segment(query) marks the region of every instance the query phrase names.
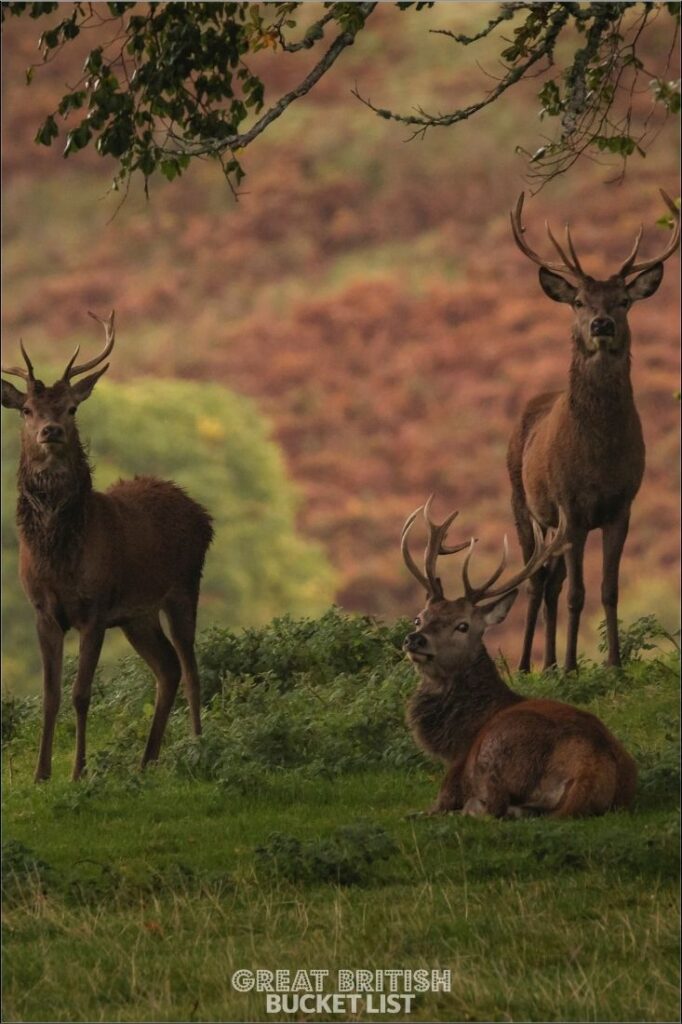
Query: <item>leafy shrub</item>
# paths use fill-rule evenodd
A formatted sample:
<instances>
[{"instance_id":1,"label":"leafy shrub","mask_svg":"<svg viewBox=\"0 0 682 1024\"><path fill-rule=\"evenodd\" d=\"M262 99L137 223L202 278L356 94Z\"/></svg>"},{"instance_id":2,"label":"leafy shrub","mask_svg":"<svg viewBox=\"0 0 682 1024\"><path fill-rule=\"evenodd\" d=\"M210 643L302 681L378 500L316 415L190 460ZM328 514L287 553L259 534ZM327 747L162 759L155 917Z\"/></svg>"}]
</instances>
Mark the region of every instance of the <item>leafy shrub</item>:
<instances>
[{"instance_id":1,"label":"leafy shrub","mask_svg":"<svg viewBox=\"0 0 682 1024\"><path fill-rule=\"evenodd\" d=\"M19 735L22 723L29 717L36 705L35 699L18 699L14 697L2 697L1 721L2 725L2 744L3 748Z\"/></svg>"},{"instance_id":2,"label":"leafy shrub","mask_svg":"<svg viewBox=\"0 0 682 1024\"><path fill-rule=\"evenodd\" d=\"M345 885L366 883L372 878L374 865L389 858L397 852L397 845L382 827L366 822L359 822L336 829L330 836L304 840L282 833L272 833L265 845L256 847L255 852L260 872L268 876L273 874L289 881L306 883L317 882Z\"/></svg>"},{"instance_id":3,"label":"leafy shrub","mask_svg":"<svg viewBox=\"0 0 682 1024\"><path fill-rule=\"evenodd\" d=\"M664 628L657 618L653 615L647 615L637 619L626 628L619 619L618 624L621 658L624 663L642 659L643 653L660 648L660 641L665 641L679 651L679 630L673 633ZM599 626L599 650L605 653L608 649L608 644L606 632L606 624L604 620Z\"/></svg>"},{"instance_id":4,"label":"leafy shrub","mask_svg":"<svg viewBox=\"0 0 682 1024\"><path fill-rule=\"evenodd\" d=\"M173 740L166 749L163 760L181 775L220 781L225 787L247 793L266 786L266 772L294 771L307 776L333 776L375 764L411 766L423 762L404 724L405 701L415 684L414 673L399 650L407 627L400 621L390 628L361 616L350 616L333 607L318 620L280 618L264 629L247 631L240 635L213 628L201 638L198 647L203 694L209 698L204 713L204 734L197 739L187 737L184 721L177 732L178 714L173 716Z\"/></svg>"},{"instance_id":5,"label":"leafy shrub","mask_svg":"<svg viewBox=\"0 0 682 1024\"><path fill-rule=\"evenodd\" d=\"M224 680L235 677L247 677L257 680L264 680L282 690L291 688L300 676L311 673L319 684L330 683L339 675L364 674L379 666L386 667L402 660L401 644L408 627L401 620L389 627L378 623L370 617L348 615L333 606L318 619L295 619L289 615L276 618L266 628L245 630L238 634L226 629L212 628L201 637L197 651L202 681L202 695L205 700L221 690Z\"/></svg>"}]
</instances>

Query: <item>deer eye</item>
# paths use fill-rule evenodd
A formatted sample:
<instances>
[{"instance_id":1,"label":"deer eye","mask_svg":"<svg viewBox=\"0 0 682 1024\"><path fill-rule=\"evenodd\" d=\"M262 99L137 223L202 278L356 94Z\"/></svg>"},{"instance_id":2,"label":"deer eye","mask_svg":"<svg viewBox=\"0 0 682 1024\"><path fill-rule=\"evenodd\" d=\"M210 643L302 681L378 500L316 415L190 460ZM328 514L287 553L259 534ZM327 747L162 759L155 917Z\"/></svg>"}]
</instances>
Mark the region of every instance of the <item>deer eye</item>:
<instances>
[{"instance_id":1,"label":"deer eye","mask_svg":"<svg viewBox=\"0 0 682 1024\"><path fill-rule=\"evenodd\" d=\"M420 620L418 617L413 620L413 621L415 625L419 626L420 624Z\"/></svg>"},{"instance_id":2,"label":"deer eye","mask_svg":"<svg viewBox=\"0 0 682 1024\"><path fill-rule=\"evenodd\" d=\"M22 416L26 417L30 417L32 415L32 411L31 409L27 407L23 407L21 411Z\"/></svg>"},{"instance_id":3,"label":"deer eye","mask_svg":"<svg viewBox=\"0 0 682 1024\"><path fill-rule=\"evenodd\" d=\"M77 408L78 407L74 406L68 409L68 414L71 415L75 415Z\"/></svg>"},{"instance_id":4,"label":"deer eye","mask_svg":"<svg viewBox=\"0 0 682 1024\"><path fill-rule=\"evenodd\" d=\"M619 308L628 308L630 305L630 300L628 299L623 299L625 300L621 300L618 304Z\"/></svg>"},{"instance_id":5,"label":"deer eye","mask_svg":"<svg viewBox=\"0 0 682 1024\"><path fill-rule=\"evenodd\" d=\"M574 308L579 309L584 307L584 304L581 300L577 299L574 302Z\"/></svg>"},{"instance_id":6,"label":"deer eye","mask_svg":"<svg viewBox=\"0 0 682 1024\"><path fill-rule=\"evenodd\" d=\"M461 622L456 626L456 630L460 632L465 633L469 631L469 625L465 622Z\"/></svg>"}]
</instances>

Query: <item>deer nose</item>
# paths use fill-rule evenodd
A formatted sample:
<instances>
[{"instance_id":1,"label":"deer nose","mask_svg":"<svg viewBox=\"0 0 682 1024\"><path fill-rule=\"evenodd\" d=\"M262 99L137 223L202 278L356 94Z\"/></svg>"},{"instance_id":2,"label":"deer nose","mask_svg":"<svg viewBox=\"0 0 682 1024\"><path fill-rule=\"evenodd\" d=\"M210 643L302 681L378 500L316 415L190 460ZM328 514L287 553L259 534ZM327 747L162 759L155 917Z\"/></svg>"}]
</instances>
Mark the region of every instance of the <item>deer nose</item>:
<instances>
[{"instance_id":1,"label":"deer nose","mask_svg":"<svg viewBox=\"0 0 682 1024\"><path fill-rule=\"evenodd\" d=\"M53 423L47 423L40 430L38 438L40 442L48 443L53 442L61 442L64 438L64 433L63 429L60 425Z\"/></svg>"},{"instance_id":2,"label":"deer nose","mask_svg":"<svg viewBox=\"0 0 682 1024\"><path fill-rule=\"evenodd\" d=\"M602 336L608 336L613 337L615 333L615 323L613 319L609 317L596 317L591 321L590 328L591 335L595 337Z\"/></svg>"},{"instance_id":3,"label":"deer nose","mask_svg":"<svg viewBox=\"0 0 682 1024\"><path fill-rule=\"evenodd\" d=\"M412 632L406 636L403 646L407 649L411 649L414 650L426 646L426 637L420 632Z\"/></svg>"}]
</instances>

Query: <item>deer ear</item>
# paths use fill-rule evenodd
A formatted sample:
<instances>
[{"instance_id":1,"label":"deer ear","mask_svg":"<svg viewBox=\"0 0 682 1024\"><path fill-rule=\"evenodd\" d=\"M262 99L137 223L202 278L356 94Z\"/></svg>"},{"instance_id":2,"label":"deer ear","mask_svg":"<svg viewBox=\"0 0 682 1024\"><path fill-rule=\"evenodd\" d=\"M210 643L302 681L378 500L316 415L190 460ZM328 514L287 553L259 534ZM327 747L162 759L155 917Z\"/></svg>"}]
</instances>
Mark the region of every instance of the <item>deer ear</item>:
<instances>
[{"instance_id":1,"label":"deer ear","mask_svg":"<svg viewBox=\"0 0 682 1024\"><path fill-rule=\"evenodd\" d=\"M659 286L662 280L664 271L663 263L659 262L649 269L644 271L634 278L632 282L627 286L627 290L629 298L633 302L649 297L655 293Z\"/></svg>"},{"instance_id":2,"label":"deer ear","mask_svg":"<svg viewBox=\"0 0 682 1024\"><path fill-rule=\"evenodd\" d=\"M71 390L78 405L79 404L89 398L99 378L105 373L110 364L105 364L103 367L94 373L72 384L71 385Z\"/></svg>"},{"instance_id":3,"label":"deer ear","mask_svg":"<svg viewBox=\"0 0 682 1024\"><path fill-rule=\"evenodd\" d=\"M479 609L482 612L485 628L501 623L506 617L515 601L519 591L516 589L510 592L491 604Z\"/></svg>"},{"instance_id":4,"label":"deer ear","mask_svg":"<svg viewBox=\"0 0 682 1024\"><path fill-rule=\"evenodd\" d=\"M578 289L563 277L542 267L539 272L539 279L541 287L547 296L554 301L565 303L572 304L577 294Z\"/></svg>"},{"instance_id":5,"label":"deer ear","mask_svg":"<svg viewBox=\"0 0 682 1024\"><path fill-rule=\"evenodd\" d=\"M18 410L22 408L26 399L26 395L22 393L9 382L2 380L1 403L3 407L16 409Z\"/></svg>"}]
</instances>

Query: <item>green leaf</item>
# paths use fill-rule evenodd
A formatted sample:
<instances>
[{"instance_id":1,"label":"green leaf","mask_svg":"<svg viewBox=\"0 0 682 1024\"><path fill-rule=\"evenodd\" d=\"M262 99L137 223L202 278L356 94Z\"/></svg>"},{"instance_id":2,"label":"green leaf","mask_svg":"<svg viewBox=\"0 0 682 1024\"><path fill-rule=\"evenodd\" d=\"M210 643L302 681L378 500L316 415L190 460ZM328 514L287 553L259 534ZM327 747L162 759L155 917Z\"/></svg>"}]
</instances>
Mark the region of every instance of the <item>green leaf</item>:
<instances>
[{"instance_id":1,"label":"green leaf","mask_svg":"<svg viewBox=\"0 0 682 1024\"><path fill-rule=\"evenodd\" d=\"M55 119L53 115L49 115L45 120L36 135L35 140L39 144L47 146L51 145L52 140L57 137L59 133Z\"/></svg>"}]
</instances>

